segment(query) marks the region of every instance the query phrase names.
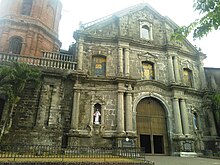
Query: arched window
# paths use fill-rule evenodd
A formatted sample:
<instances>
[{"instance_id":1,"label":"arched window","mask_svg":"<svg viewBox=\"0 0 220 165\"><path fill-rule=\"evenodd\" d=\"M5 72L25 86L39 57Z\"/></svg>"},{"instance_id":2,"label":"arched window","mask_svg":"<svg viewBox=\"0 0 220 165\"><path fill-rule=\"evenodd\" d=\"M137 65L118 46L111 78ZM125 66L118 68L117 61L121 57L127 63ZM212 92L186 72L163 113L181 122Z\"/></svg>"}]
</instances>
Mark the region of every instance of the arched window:
<instances>
[{"instance_id":1,"label":"arched window","mask_svg":"<svg viewBox=\"0 0 220 165\"><path fill-rule=\"evenodd\" d=\"M106 74L106 57L102 56L94 56L93 59L92 69L93 75L98 76L105 76Z\"/></svg>"},{"instance_id":2,"label":"arched window","mask_svg":"<svg viewBox=\"0 0 220 165\"><path fill-rule=\"evenodd\" d=\"M20 37L15 36L17 37L11 37L9 41L9 51L8 49L9 53L17 54L20 54L22 46L22 38Z\"/></svg>"},{"instance_id":3,"label":"arched window","mask_svg":"<svg viewBox=\"0 0 220 165\"><path fill-rule=\"evenodd\" d=\"M23 0L21 8L21 15L25 15L30 16L32 8L33 0Z\"/></svg>"},{"instance_id":4,"label":"arched window","mask_svg":"<svg viewBox=\"0 0 220 165\"><path fill-rule=\"evenodd\" d=\"M142 79L147 80L154 80L155 79L154 70L154 64L150 62L142 62Z\"/></svg>"},{"instance_id":5,"label":"arched window","mask_svg":"<svg viewBox=\"0 0 220 165\"><path fill-rule=\"evenodd\" d=\"M184 68L183 71L183 78L184 84L190 87L194 86L193 85L192 80L192 71L190 69L186 68Z\"/></svg>"},{"instance_id":6,"label":"arched window","mask_svg":"<svg viewBox=\"0 0 220 165\"><path fill-rule=\"evenodd\" d=\"M151 38L150 34L150 30L149 26L145 25L144 24L141 28L141 38L148 40L152 39Z\"/></svg>"},{"instance_id":7,"label":"arched window","mask_svg":"<svg viewBox=\"0 0 220 165\"><path fill-rule=\"evenodd\" d=\"M94 110L93 117L94 115L93 119L93 123L96 124L101 124L101 105L98 103L94 105Z\"/></svg>"}]
</instances>

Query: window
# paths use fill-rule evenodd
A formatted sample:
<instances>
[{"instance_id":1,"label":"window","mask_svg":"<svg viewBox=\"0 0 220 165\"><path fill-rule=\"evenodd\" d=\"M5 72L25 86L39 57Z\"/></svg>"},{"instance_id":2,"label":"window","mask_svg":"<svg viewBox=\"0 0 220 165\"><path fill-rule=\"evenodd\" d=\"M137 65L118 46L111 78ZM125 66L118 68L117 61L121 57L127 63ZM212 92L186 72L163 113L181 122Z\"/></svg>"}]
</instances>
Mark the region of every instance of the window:
<instances>
[{"instance_id":1,"label":"window","mask_svg":"<svg viewBox=\"0 0 220 165\"><path fill-rule=\"evenodd\" d=\"M93 117L94 115L93 119L93 123L96 124L101 124L101 105L98 103L94 105L94 110Z\"/></svg>"},{"instance_id":2,"label":"window","mask_svg":"<svg viewBox=\"0 0 220 165\"><path fill-rule=\"evenodd\" d=\"M141 38L145 40L153 40L153 36L152 23L151 23L147 21L141 21L140 24L140 38Z\"/></svg>"},{"instance_id":3,"label":"window","mask_svg":"<svg viewBox=\"0 0 220 165\"><path fill-rule=\"evenodd\" d=\"M190 69L186 68L184 68L183 71L183 78L184 84L190 87L192 87L193 83L192 85L192 71Z\"/></svg>"},{"instance_id":4,"label":"window","mask_svg":"<svg viewBox=\"0 0 220 165\"><path fill-rule=\"evenodd\" d=\"M142 79L147 80L154 80L155 79L154 72L154 64L150 62L142 62Z\"/></svg>"},{"instance_id":5,"label":"window","mask_svg":"<svg viewBox=\"0 0 220 165\"><path fill-rule=\"evenodd\" d=\"M96 56L94 57L93 58L93 66L92 64L93 70L93 75L98 76L105 76L106 74L106 57L100 56Z\"/></svg>"},{"instance_id":6,"label":"window","mask_svg":"<svg viewBox=\"0 0 220 165\"><path fill-rule=\"evenodd\" d=\"M22 45L22 38L20 37L12 37L9 42L9 53L18 54L20 54Z\"/></svg>"},{"instance_id":7,"label":"window","mask_svg":"<svg viewBox=\"0 0 220 165\"><path fill-rule=\"evenodd\" d=\"M141 28L141 38L148 40L150 40L151 36L150 38L150 30L149 26L145 25L144 24Z\"/></svg>"},{"instance_id":8,"label":"window","mask_svg":"<svg viewBox=\"0 0 220 165\"><path fill-rule=\"evenodd\" d=\"M23 0L22 6L21 9L21 15L25 15L30 16L33 2L33 0Z\"/></svg>"}]
</instances>

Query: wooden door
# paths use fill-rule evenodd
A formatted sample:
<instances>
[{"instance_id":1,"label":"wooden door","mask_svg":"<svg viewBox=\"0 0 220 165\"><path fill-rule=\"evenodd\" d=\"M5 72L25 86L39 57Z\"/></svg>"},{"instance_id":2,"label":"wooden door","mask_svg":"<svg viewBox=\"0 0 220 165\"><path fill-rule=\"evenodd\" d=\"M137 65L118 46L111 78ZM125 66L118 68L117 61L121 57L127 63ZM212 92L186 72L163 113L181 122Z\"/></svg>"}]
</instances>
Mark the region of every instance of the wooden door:
<instances>
[{"instance_id":1,"label":"wooden door","mask_svg":"<svg viewBox=\"0 0 220 165\"><path fill-rule=\"evenodd\" d=\"M157 99L153 98L145 98L140 101L137 106L137 125L138 143L139 147L141 147L145 148L145 152L147 153L154 154L168 154L168 144L166 122L166 116L165 111L161 103Z\"/></svg>"}]
</instances>

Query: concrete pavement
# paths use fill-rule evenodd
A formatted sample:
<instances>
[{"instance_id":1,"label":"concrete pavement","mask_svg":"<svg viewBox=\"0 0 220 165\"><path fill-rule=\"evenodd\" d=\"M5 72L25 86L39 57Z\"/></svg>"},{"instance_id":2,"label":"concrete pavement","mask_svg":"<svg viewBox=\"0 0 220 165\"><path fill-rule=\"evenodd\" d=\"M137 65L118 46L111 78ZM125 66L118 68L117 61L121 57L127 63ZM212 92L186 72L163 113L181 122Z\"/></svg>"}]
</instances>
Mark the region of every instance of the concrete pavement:
<instances>
[{"instance_id":1,"label":"concrete pavement","mask_svg":"<svg viewBox=\"0 0 220 165\"><path fill-rule=\"evenodd\" d=\"M181 157L165 156L146 156L146 159L150 161L154 161L155 163L155 165L220 165L220 159L213 159L197 157Z\"/></svg>"}]
</instances>

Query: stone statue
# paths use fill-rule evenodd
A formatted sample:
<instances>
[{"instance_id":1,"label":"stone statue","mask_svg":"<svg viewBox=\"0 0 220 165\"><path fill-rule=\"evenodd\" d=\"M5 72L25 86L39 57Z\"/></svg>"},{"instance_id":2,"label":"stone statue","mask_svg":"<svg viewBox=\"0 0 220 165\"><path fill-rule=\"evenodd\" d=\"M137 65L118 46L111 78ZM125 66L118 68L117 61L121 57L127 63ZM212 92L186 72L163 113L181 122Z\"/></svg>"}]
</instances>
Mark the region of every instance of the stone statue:
<instances>
[{"instance_id":1,"label":"stone statue","mask_svg":"<svg viewBox=\"0 0 220 165\"><path fill-rule=\"evenodd\" d=\"M98 109L97 109L94 114L94 124L100 124L100 119L98 118L102 115L101 114Z\"/></svg>"}]
</instances>

